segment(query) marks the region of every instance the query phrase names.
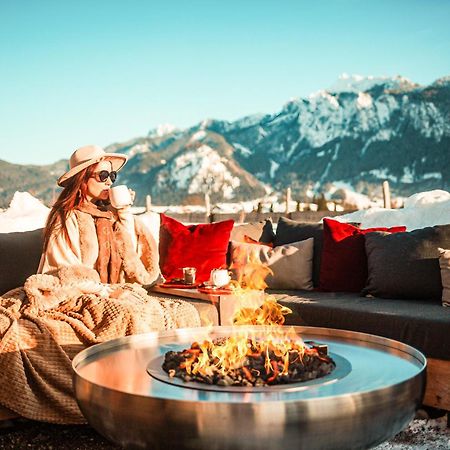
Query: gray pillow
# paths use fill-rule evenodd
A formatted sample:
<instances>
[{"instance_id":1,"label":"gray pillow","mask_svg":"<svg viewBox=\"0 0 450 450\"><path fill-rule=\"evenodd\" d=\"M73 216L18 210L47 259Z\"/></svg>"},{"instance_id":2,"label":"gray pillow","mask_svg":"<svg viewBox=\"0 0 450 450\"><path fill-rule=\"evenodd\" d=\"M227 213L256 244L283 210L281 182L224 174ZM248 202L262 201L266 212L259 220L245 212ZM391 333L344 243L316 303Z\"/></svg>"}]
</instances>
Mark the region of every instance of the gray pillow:
<instances>
[{"instance_id":1,"label":"gray pillow","mask_svg":"<svg viewBox=\"0 0 450 450\"><path fill-rule=\"evenodd\" d=\"M442 302L443 306L450 307L450 249L445 249L439 248L440 256L439 261L440 265L443 293L442 291Z\"/></svg>"},{"instance_id":2,"label":"gray pillow","mask_svg":"<svg viewBox=\"0 0 450 450\"><path fill-rule=\"evenodd\" d=\"M231 241L231 267L238 274L243 272L250 277L255 269L259 269L259 265L263 264L270 269L273 273L267 275L265 281L269 289L287 289L312 290L312 271L313 249L313 238L272 248L266 245L252 244ZM256 265L251 263L256 260Z\"/></svg>"},{"instance_id":3,"label":"gray pillow","mask_svg":"<svg viewBox=\"0 0 450 450\"><path fill-rule=\"evenodd\" d=\"M300 241L310 238L314 238L313 270L312 278L314 287L319 287L320 269L323 240L323 223L312 223L298 222L281 216L278 222L275 238L274 246L278 246Z\"/></svg>"},{"instance_id":4,"label":"gray pillow","mask_svg":"<svg viewBox=\"0 0 450 450\"><path fill-rule=\"evenodd\" d=\"M25 280L31 275L36 273L39 263L42 250L43 240L43 229L38 229L33 231L8 233L0 233L0 295L1 295L12 289L23 285Z\"/></svg>"},{"instance_id":5,"label":"gray pillow","mask_svg":"<svg viewBox=\"0 0 450 450\"><path fill-rule=\"evenodd\" d=\"M369 294L377 297L388 298L420 299L441 300L442 294L442 286L439 262L439 247L450 248L450 225L441 225L407 232L387 234L382 232L366 233L365 238L365 245L368 262L368 278L366 287L362 291L363 296Z\"/></svg>"},{"instance_id":6,"label":"gray pillow","mask_svg":"<svg viewBox=\"0 0 450 450\"><path fill-rule=\"evenodd\" d=\"M275 234L273 228L271 219L267 219L259 222L254 222L243 224L235 224L231 232L230 241L245 242L244 238L245 235L256 241L269 244L274 242Z\"/></svg>"}]
</instances>

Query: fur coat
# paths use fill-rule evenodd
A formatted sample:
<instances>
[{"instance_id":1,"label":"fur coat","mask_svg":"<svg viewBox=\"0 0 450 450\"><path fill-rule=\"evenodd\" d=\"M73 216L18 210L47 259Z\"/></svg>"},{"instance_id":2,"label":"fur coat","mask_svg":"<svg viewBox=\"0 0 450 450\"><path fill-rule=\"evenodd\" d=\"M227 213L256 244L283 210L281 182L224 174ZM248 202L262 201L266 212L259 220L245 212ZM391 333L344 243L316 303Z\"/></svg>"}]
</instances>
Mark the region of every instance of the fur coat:
<instances>
[{"instance_id":1,"label":"fur coat","mask_svg":"<svg viewBox=\"0 0 450 450\"><path fill-rule=\"evenodd\" d=\"M159 258L158 249L154 239L150 232L141 220L127 211L119 213L113 226L115 245L122 261L119 277L119 283L136 282L145 286L149 286L163 280L159 268ZM54 234L50 239L47 249L42 255L39 267L38 273L51 273L63 266L73 266L82 265L89 268L97 269L97 262L99 258L99 246L94 217L86 212L75 210L69 216L66 223L69 240L60 232Z\"/></svg>"}]
</instances>

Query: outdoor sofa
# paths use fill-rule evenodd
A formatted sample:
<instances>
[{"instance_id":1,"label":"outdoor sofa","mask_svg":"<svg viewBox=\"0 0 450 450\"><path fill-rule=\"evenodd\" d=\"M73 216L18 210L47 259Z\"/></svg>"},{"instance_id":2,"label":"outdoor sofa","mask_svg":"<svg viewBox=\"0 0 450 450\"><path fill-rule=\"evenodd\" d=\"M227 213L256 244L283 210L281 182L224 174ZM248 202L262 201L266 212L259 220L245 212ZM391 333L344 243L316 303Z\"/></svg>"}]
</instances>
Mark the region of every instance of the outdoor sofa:
<instances>
[{"instance_id":1,"label":"outdoor sofa","mask_svg":"<svg viewBox=\"0 0 450 450\"><path fill-rule=\"evenodd\" d=\"M424 404L450 411L450 309L442 306L443 278L440 271L438 247L450 249L450 224L402 233L394 238L397 233L375 232L363 236L366 251L371 255L367 257L368 271L368 284L362 292L338 292L319 290L324 241L323 223L302 223L280 217L275 234L270 221L256 223L235 225L231 231L228 253L228 263L232 262L232 246L239 242L250 245L270 244L274 249L313 238L312 282L308 290L292 288L289 284L298 268L290 262L282 276L288 280L289 289L283 289L283 282L269 282L268 292L276 297L279 302L292 310L292 314L286 315L286 324L335 328L368 333L394 339L413 346L424 353L428 360L427 381ZM27 277L35 273L40 257L42 241L42 229L32 231L0 234L0 294L23 284ZM193 300L194 306L208 312L211 318L215 315L214 306ZM160 252L168 249L163 238L160 242ZM163 265L165 255L160 254ZM337 264L334 272L340 272ZM397 294L389 296L389 290ZM403 258L403 263L399 263L399 258ZM390 259L390 252L395 255Z\"/></svg>"}]
</instances>

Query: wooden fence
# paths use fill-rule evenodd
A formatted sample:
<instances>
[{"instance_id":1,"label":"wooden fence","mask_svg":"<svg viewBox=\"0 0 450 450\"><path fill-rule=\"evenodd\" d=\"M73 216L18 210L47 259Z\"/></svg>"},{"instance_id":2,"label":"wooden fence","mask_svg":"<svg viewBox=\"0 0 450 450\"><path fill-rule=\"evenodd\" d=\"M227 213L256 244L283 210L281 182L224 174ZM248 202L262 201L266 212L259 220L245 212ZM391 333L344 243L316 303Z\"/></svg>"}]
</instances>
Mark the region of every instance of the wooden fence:
<instances>
[{"instance_id":1,"label":"wooden fence","mask_svg":"<svg viewBox=\"0 0 450 450\"><path fill-rule=\"evenodd\" d=\"M252 212L244 214L240 213L212 213L208 216L201 213L183 213L183 214L167 212L166 215L184 223L210 223L217 222L229 219L233 219L236 223L249 222L256 222L271 218L273 223L277 223L280 217L286 217L293 220L313 223L318 222L324 217L333 217L349 213L354 211L304 211L300 212L296 211L295 212L283 213L262 213Z\"/></svg>"}]
</instances>

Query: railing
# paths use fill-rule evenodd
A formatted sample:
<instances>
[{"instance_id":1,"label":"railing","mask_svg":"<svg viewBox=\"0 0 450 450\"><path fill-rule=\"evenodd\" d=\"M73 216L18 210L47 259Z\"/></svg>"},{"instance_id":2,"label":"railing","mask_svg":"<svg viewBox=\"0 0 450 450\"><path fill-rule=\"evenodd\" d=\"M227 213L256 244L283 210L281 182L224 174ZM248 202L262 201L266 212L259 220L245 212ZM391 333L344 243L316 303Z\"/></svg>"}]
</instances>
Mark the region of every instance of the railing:
<instances>
[{"instance_id":1,"label":"railing","mask_svg":"<svg viewBox=\"0 0 450 450\"><path fill-rule=\"evenodd\" d=\"M211 213L208 217L203 213L177 213L167 212L166 215L184 223L210 223L217 222L229 219L233 219L236 223L243 222L256 222L271 218L274 223L277 223L280 217L286 217L293 220L304 222L318 222L324 217L334 217L352 212L354 211L308 211L284 213L261 213L253 212L244 214L240 213Z\"/></svg>"}]
</instances>

